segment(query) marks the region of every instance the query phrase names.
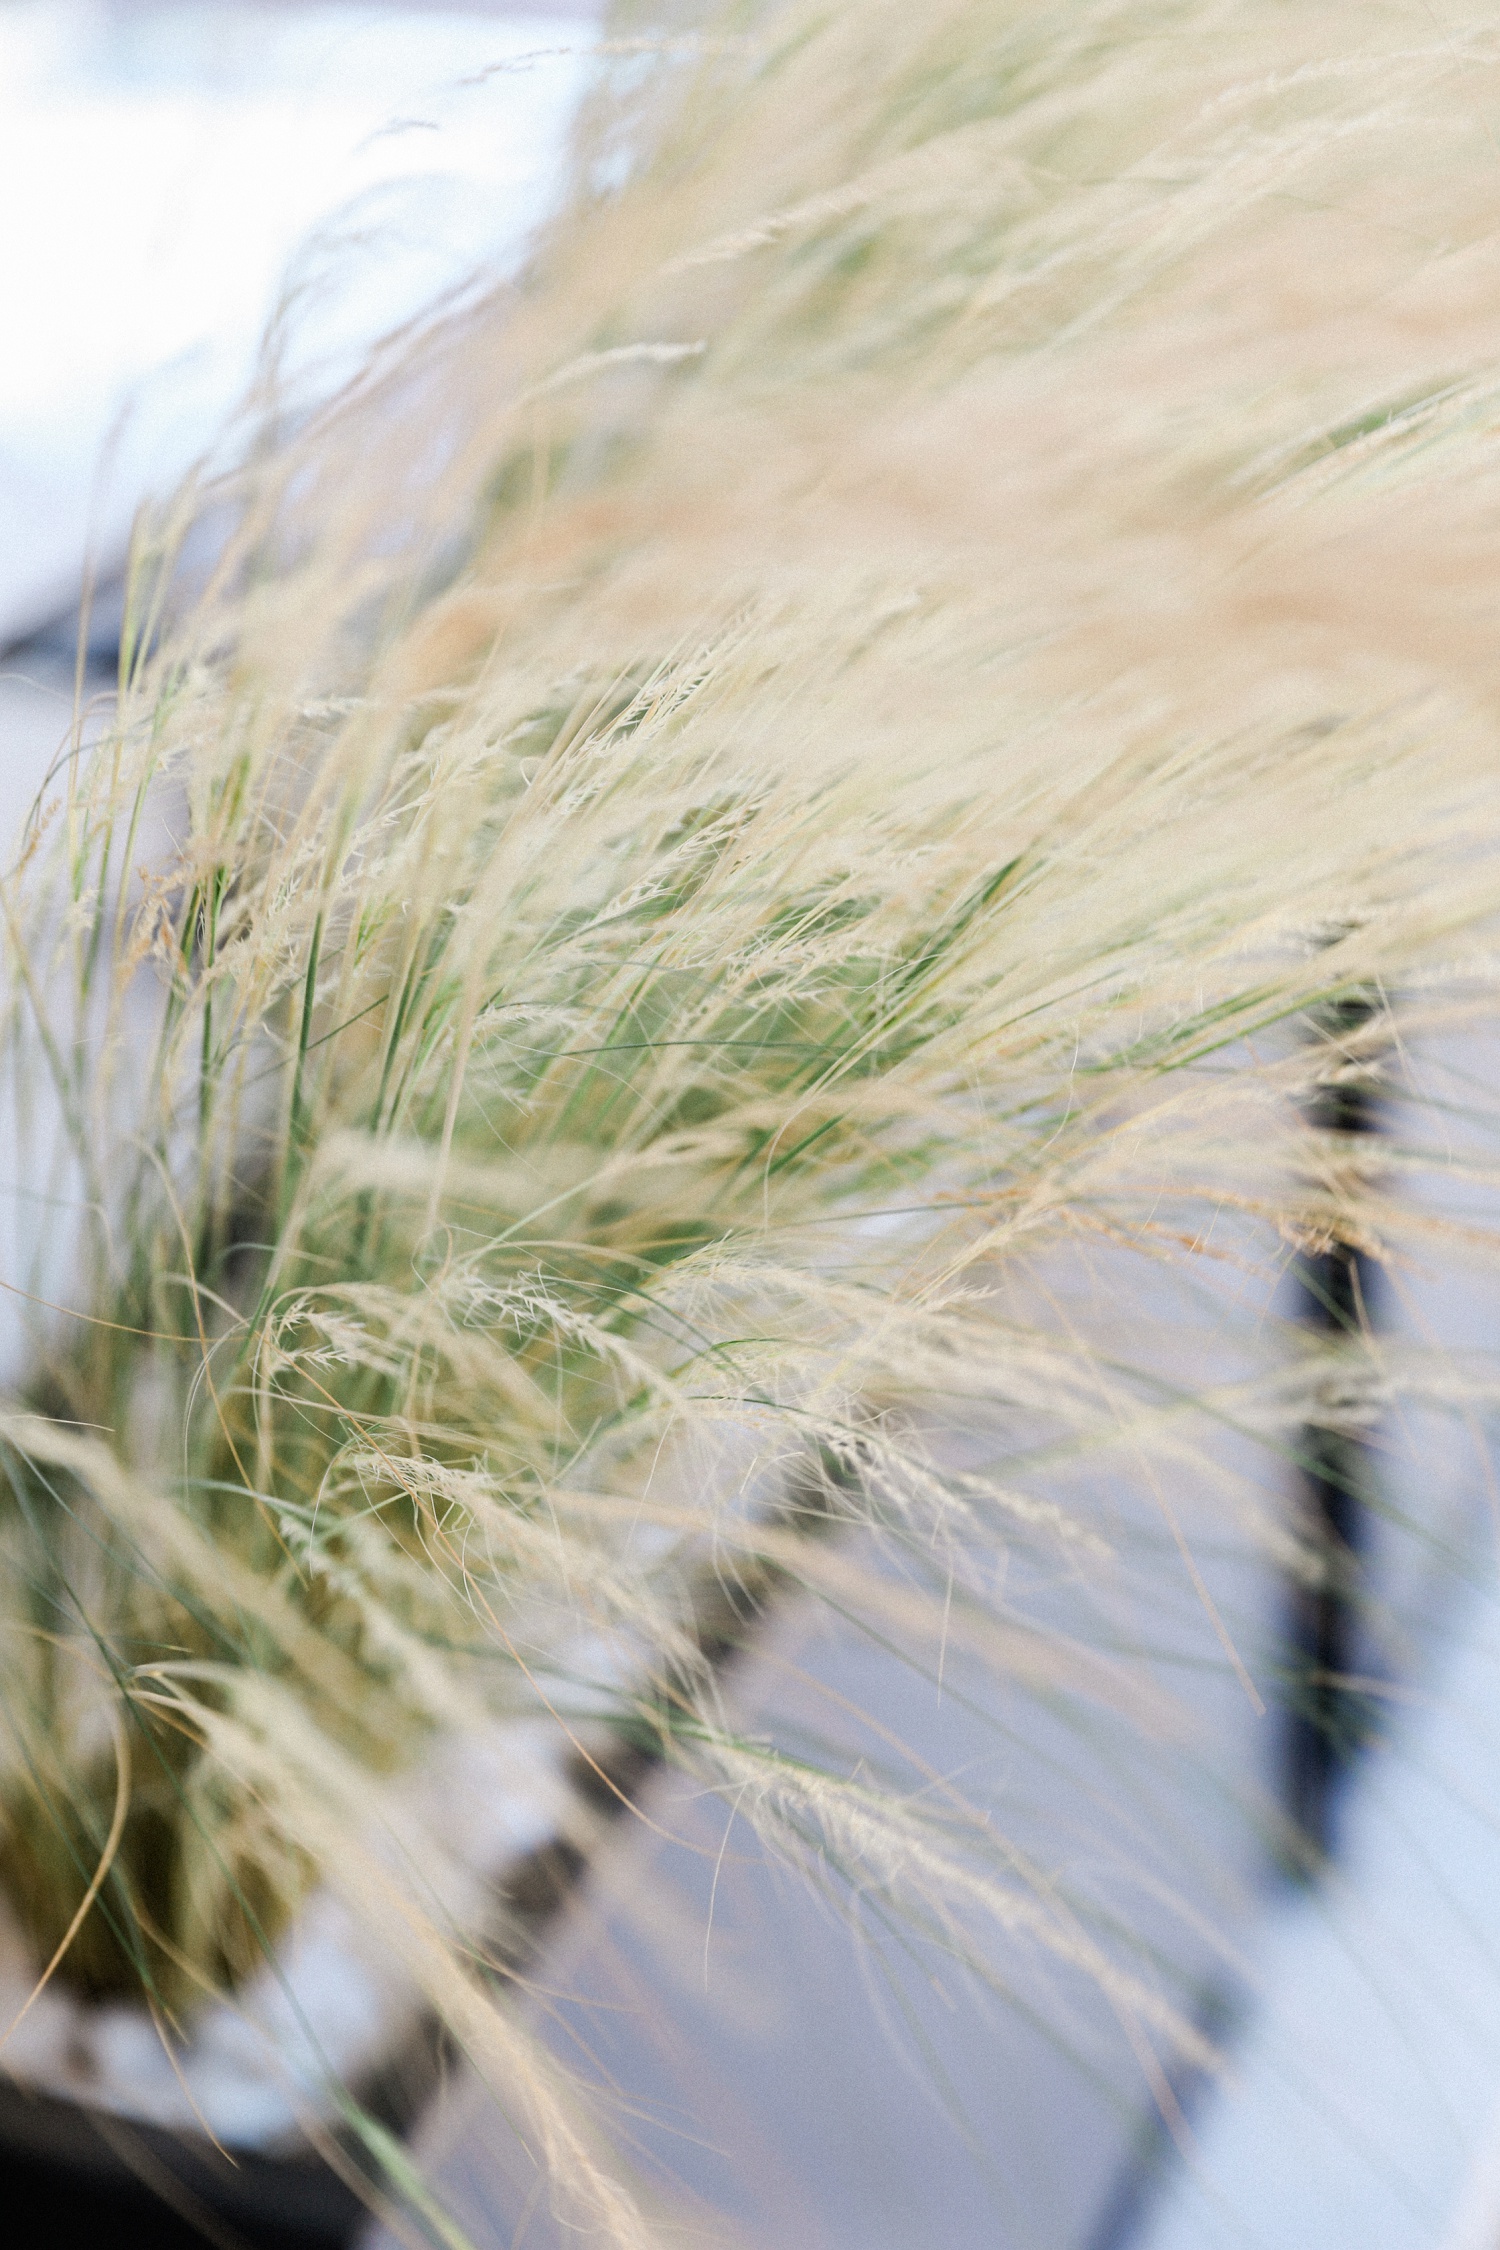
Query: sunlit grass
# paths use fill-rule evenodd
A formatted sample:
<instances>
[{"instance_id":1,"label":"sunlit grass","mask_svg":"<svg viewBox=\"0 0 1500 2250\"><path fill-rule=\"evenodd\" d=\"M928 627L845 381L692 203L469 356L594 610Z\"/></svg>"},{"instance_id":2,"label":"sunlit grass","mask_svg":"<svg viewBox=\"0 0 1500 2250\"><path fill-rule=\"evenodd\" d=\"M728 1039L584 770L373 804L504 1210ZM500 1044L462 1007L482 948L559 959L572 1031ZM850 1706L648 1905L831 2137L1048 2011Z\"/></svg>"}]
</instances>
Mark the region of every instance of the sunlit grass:
<instances>
[{"instance_id":1,"label":"sunlit grass","mask_svg":"<svg viewBox=\"0 0 1500 2250\"><path fill-rule=\"evenodd\" d=\"M241 528L195 606L170 598L172 526L141 545L114 723L65 767L7 890L12 1068L35 1105L31 1161L79 1210L67 1313L36 1313L30 1376L5 1413L3 1884L42 1965L91 1994L148 1993L170 2027L262 1962L315 1882L353 1899L553 2152L588 2218L627 2239L639 2220L441 1914L375 1848L382 1794L442 1731L550 1710L570 1737L604 1711L665 1741L763 1829L909 1917L984 1974L994 1945L1025 1941L1098 1978L1145 2048L1196 2054L1199 2034L982 1821L874 1792L740 1737L718 1698L696 1621L714 1579L765 1567L916 1654L919 1613L1053 1699L1130 1693L1091 1651L1006 1640L994 1556L1014 1541L1107 1574L1110 1540L1067 1479L1210 1458L1215 1426L1285 1449L1302 1422L1450 1378L1365 1342L1338 1375L1274 1347L1247 1374L1165 1390L1136 1363L1134 1327L1159 1275L1231 1252L1262 1292L1295 1247L1335 1237L1402 1257L1422 1242L1387 1169L1305 1126L1300 1100L1329 1057L1300 1034L1338 994L1372 996L1357 1065L1488 994L1497 881L1489 317L1464 260L1493 199L1489 143L1448 104L1494 75L1487 46L1415 32L1397 7L884 5L811 9L731 9L725 37L621 62L581 140L574 197L523 288L388 359L232 496ZM1109 1309L1081 1334L1036 1277L1076 1244L1108 1246ZM874 1526L898 1576L841 1557L827 1517Z\"/></svg>"}]
</instances>

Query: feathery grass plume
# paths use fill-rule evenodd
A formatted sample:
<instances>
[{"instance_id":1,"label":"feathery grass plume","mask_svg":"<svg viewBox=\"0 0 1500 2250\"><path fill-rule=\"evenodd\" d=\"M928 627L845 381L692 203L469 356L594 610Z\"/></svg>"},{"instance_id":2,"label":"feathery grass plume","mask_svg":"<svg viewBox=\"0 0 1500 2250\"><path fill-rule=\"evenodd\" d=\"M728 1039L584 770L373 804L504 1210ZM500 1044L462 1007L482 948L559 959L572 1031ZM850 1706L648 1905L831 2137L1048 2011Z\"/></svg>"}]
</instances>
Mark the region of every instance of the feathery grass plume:
<instances>
[{"instance_id":1,"label":"feathery grass plume","mask_svg":"<svg viewBox=\"0 0 1500 2250\"><path fill-rule=\"evenodd\" d=\"M996 1547L1045 1547L1107 1581L1110 1540L1087 1492L1171 1465L1211 1481L1216 1425L1284 1446L1298 1425L1400 1394L1485 1406L1494 1378L1364 1340L1314 1364L1266 1337L1258 1364L1167 1392L1131 1360L1134 1294L1218 1246L1269 1279L1297 1244L1336 1237L1400 1260L1436 1239L1399 1179L1440 1156L1349 1149L1298 1111L1325 1058L1293 1032L1339 994L1376 995L1367 1054L1487 1002L1497 906L1495 324L1487 275L1500 175L1483 117L1500 65L1492 29L1380 0L778 2L674 22L622 8L558 217L520 287L397 349L232 493L238 527L196 603L173 609L170 526L139 556L114 719L70 759L5 888L10 1067L33 1112L32 1177L77 1215L39 1240L29 1366L5 1412L0 1884L37 1964L88 1995L144 1994L175 2042L202 1996L246 1980L318 1885L366 1916L560 2170L581 2222L628 2242L645 2224L476 1963L462 1919L392 1843L401 1777L441 1735L549 1714L570 1741L611 1719L693 1764L768 1834L884 1899L973 1966L1022 1941L1097 1976L1147 2054L1201 2045L1163 1980L1125 1970L1071 1900L960 1809L880 1797L738 1738L701 1650L703 1588L768 1569L914 1650L951 1629L1042 1699L1138 1696L1144 1724L1168 1724L1152 1681L1012 1615L993 1591ZM1109 1316L1084 1334L1053 1308L1047 1259L1095 1241L1115 1256ZM858 1548L812 1535L831 1516L874 1534Z\"/></svg>"}]
</instances>

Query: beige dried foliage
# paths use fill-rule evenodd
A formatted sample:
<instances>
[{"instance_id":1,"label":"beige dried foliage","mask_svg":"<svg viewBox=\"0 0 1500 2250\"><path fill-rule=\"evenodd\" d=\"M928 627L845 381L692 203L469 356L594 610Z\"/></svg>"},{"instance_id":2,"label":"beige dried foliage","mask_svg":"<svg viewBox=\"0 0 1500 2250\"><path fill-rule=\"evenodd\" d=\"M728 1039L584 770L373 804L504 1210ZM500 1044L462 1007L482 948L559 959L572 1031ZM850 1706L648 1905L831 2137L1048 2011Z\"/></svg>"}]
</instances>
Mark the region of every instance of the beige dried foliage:
<instances>
[{"instance_id":1,"label":"beige dried foliage","mask_svg":"<svg viewBox=\"0 0 1500 2250\"><path fill-rule=\"evenodd\" d=\"M133 1791L103 1884L56 1972L89 1991L148 1990L186 2022L195 1990L243 1977L320 1880L376 1925L611 2240L643 2227L557 2078L447 1932L357 1838L358 1815L443 1726L545 1711L661 1736L766 1831L915 1918L978 1971L1012 1939L1098 1979L1147 2057L1198 2036L991 1827L857 1789L739 1736L692 1638L705 1585L758 1569L925 1656L934 1619L1051 1706L1111 1696L1164 1740L1189 1717L993 1593L995 1553L1020 1543L1109 1582L1108 1481L1183 1472L1283 1556L1287 1532L1214 1458L1220 1428L1283 1446L1330 1380L1262 1323L1255 1360L1153 1388L1132 1360L1136 1321L1164 1277L1231 1271L1252 1300L1300 1243L1493 1257L1491 1240L1402 1196L1443 1152L1404 1145L1372 1173L1303 1116L1328 1050L1304 1035L1340 994L1377 1003L1360 1064L1489 1006L1500 888L1496 234L1493 27L1380 0L929 0L781 1L658 30L628 8L579 139L569 197L522 283L378 358L351 393L219 495L236 527L193 605L162 594L197 493L141 547L116 720L67 766L60 814L6 882L11 1067L37 1099L33 1164L77 1212L69 1310L35 1316L31 1374L6 1416L0 1874L45 1964L109 1842L123 1721ZM1483 1376L1363 1340L1364 1394L1487 1404ZM1082 1328L1051 1291L1056 1258L1097 1254L1100 1298ZM136 882L147 828L170 842ZM822 1515L874 1535L846 1550Z\"/></svg>"}]
</instances>

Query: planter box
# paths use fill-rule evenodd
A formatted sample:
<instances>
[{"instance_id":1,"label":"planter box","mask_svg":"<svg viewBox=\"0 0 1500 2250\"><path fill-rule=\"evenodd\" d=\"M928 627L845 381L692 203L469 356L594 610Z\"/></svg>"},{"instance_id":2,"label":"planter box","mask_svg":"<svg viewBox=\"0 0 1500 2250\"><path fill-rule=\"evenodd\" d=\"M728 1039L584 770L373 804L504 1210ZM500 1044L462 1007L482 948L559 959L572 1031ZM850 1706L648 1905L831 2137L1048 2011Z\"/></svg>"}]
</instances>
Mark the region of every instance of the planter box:
<instances>
[{"instance_id":1,"label":"planter box","mask_svg":"<svg viewBox=\"0 0 1500 2250\"><path fill-rule=\"evenodd\" d=\"M405 1977L377 1954L338 1901L321 1890L306 1905L278 1957L236 1997L205 2008L185 2049L170 2059L146 2010L126 2003L92 2007L51 1984L29 2009L3 2052L11 2083L0 2080L0 2173L56 2250L139 2243L163 2250L207 2242L225 2250L329 2250L350 2242L369 2215L379 2168L329 2096L330 2081L348 2090L364 2114L397 2139L410 2134L453 2056L444 2032ZM423 1870L456 1922L485 1937L487 1955L506 1971L528 1963L603 1839L660 1761L664 1737L628 1739L594 1712L567 1728L529 1718L442 1744L403 1785L404 1809L425 1844ZM747 1560L733 1590L706 1574L695 1607L694 1641L716 1671L733 1660L785 1573ZM25 2005L32 1977L13 1934L0 1953L0 2007L8 2021Z\"/></svg>"},{"instance_id":2,"label":"planter box","mask_svg":"<svg viewBox=\"0 0 1500 2250\"><path fill-rule=\"evenodd\" d=\"M89 2005L50 1985L24 2017L4 2053L12 2082L0 2085L0 2140L6 2176L32 2200L58 2250L100 2240L94 2224L107 2213L111 2232L134 2213L154 2246L169 2212L189 2241L320 2246L347 2243L370 2209L356 2183L374 2180L375 2167L329 2097L330 2080L348 2088L365 2112L398 2138L409 2131L438 2080L444 2057L443 2035L404 1976L380 1960L338 1901L321 1891L308 1902L277 1959L236 1997L204 2008L184 2049L170 2059L146 2010L130 2004ZM529 1722L441 1747L406 1793L409 1813L429 1831L444 1905L469 1928L482 1929L503 1904L511 1965L518 1967L590 1858L590 1846L619 1800L600 1807L603 1789L557 1729ZM29 1973L12 1938L10 1968L0 1981L7 2019L26 2001ZM626 1787L641 1753L600 1743Z\"/></svg>"}]
</instances>

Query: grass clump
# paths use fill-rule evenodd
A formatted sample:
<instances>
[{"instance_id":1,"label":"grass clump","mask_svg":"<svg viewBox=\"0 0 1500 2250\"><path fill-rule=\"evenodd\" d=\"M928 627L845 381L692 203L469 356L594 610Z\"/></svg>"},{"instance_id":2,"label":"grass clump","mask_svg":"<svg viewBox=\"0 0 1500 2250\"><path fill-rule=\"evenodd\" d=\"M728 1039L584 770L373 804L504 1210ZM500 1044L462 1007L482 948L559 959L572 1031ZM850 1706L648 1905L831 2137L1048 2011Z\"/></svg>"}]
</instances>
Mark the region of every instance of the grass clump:
<instances>
[{"instance_id":1,"label":"grass clump","mask_svg":"<svg viewBox=\"0 0 1500 2250\"><path fill-rule=\"evenodd\" d=\"M443 1907L368 1840L433 1739L519 1717L655 1733L773 1835L901 1907L983 1973L974 1917L1097 1976L1146 2041L1198 2052L1193 2029L968 1816L882 1798L743 1741L722 1706L694 1622L705 1585L767 1563L886 1631L890 1572L799 1536L832 1513L873 1533L910 1605L1039 1679L996 1633L995 1552L1019 1541L1088 1568L1108 1545L1056 1464L1181 1459L1197 1406L1277 1444L1307 1416L1307 1369L1268 1362L1234 1394L1160 1396L1130 1365L1131 1291L1223 1238L1263 1277L1320 1232L1398 1258L1422 1225L1303 1110L1321 1055L1291 1033L1345 995L1375 996L1369 1054L1487 991L1495 902L1494 650L1476 587L1493 571L1492 346L1468 264L1487 239L1486 36L1417 34L1401 7L955 1L812 8L784 0L662 38L645 64L629 13L579 142L571 195L521 287L397 350L233 494L238 528L202 597L171 608L172 526L142 549L114 716L66 765L5 888L11 1071L34 1120L29 1163L74 1216L42 1233L67 1302L34 1313L28 1368L2 1415L0 1885L41 1967L92 1995L143 1993L169 2041L268 1958L316 1884L364 1914L569 2177L585 2219L627 2239L638 2221ZM1108 1351L1077 1335L1027 1283L1081 1240L1128 1253ZM1056 1647L1045 1692L1099 1694L1090 1652ZM1386 1388L1438 1380L1369 1344L1361 1367Z\"/></svg>"}]
</instances>

